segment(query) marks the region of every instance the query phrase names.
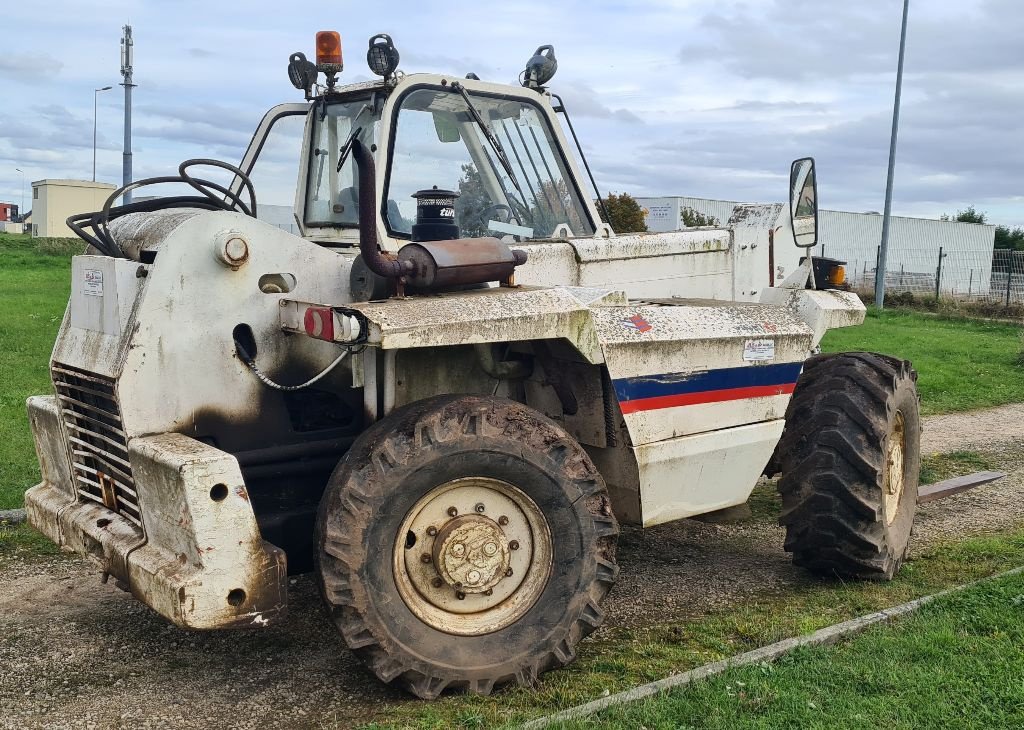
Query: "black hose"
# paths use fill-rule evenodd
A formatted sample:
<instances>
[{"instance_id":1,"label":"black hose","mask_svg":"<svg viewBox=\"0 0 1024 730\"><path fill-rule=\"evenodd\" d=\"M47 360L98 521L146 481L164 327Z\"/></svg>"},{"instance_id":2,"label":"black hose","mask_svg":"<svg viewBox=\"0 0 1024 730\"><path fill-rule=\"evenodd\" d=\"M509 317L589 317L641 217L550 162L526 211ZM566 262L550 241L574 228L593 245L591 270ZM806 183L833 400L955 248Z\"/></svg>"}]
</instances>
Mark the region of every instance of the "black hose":
<instances>
[{"instance_id":1,"label":"black hose","mask_svg":"<svg viewBox=\"0 0 1024 730\"><path fill-rule=\"evenodd\" d=\"M100 211L72 215L66 221L68 227L77 235L104 255L119 258L128 258L109 231L109 221L132 213L181 208L193 208L205 210L239 211L251 217L256 217L257 207L254 187L249 176L239 168L229 163L216 160L199 158L184 161L179 167L177 176L163 176L147 178L130 183L114 191L106 200ZM168 196L116 206L112 204L126 192L146 186L167 183L185 183L199 191L203 196ZM248 205L243 201L241 195L212 181L194 177L186 172L187 168L198 165L204 165L221 168L232 172L240 178L249 198ZM222 194L224 198L218 198L211 190Z\"/></svg>"}]
</instances>

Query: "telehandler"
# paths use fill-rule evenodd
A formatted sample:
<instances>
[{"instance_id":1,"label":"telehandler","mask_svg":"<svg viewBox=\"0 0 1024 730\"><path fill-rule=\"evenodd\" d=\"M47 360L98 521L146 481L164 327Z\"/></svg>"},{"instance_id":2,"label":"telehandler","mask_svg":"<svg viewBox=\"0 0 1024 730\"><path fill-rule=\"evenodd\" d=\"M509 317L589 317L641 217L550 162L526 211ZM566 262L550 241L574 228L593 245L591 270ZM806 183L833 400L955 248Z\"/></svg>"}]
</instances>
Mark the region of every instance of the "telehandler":
<instances>
[{"instance_id":1,"label":"telehandler","mask_svg":"<svg viewBox=\"0 0 1024 730\"><path fill-rule=\"evenodd\" d=\"M541 673L571 663L579 642L603 623L601 603L615 581L618 524L651 526L743 504L763 473L779 472L786 542L796 564L823 575L891 579L906 555L917 502L920 422L915 373L908 362L870 353L816 354L827 329L861 324L866 309L843 285L843 263L812 256L817 240L817 185L813 159L792 164L788 204L737 206L726 227L619 235L602 219L592 177L561 99L546 88L557 67L552 47L539 47L516 86L454 75L400 73L398 49L386 34L371 38L366 60L379 81L338 85L343 64L338 33L317 33L315 63L298 52L289 58L288 75L306 99L269 110L239 164L189 159L175 175L138 181L115 192L100 211L73 216L68 222L91 246L72 262L72 294L50 361L54 393L27 401L43 480L25 494L30 523L60 546L91 558L107 576L172 623L192 629L268 627L286 612L288 573L314 569L329 613L346 643L380 679L432 699L448 688L484 694L505 683L534 684ZM251 175L276 124L299 115L305 119L293 209L297 235L266 222ZM188 184L190 193L114 204L126 191L166 181ZM198 164L231 171L231 183L196 177Z\"/></svg>"}]
</instances>

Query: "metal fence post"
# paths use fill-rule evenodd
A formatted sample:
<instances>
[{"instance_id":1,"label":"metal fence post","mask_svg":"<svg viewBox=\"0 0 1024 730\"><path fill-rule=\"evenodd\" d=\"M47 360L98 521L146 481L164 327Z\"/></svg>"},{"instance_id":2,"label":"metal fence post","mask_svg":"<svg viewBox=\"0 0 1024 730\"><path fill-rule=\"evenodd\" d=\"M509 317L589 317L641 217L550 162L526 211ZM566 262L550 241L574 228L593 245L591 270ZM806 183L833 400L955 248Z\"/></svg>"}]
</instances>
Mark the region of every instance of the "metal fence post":
<instances>
[{"instance_id":1,"label":"metal fence post","mask_svg":"<svg viewBox=\"0 0 1024 730\"><path fill-rule=\"evenodd\" d=\"M1007 276L1006 301L1006 307L1010 306L1012 274L1012 266L1013 260L1012 251L1008 257L1006 270Z\"/></svg>"},{"instance_id":2,"label":"metal fence post","mask_svg":"<svg viewBox=\"0 0 1024 730\"><path fill-rule=\"evenodd\" d=\"M940 294L940 288L942 267L943 251L943 247L940 246L939 251L936 275L935 300L938 301Z\"/></svg>"},{"instance_id":3,"label":"metal fence post","mask_svg":"<svg viewBox=\"0 0 1024 730\"><path fill-rule=\"evenodd\" d=\"M970 271L969 281L968 296L969 297L970 297L972 293L973 277L973 267Z\"/></svg>"}]
</instances>

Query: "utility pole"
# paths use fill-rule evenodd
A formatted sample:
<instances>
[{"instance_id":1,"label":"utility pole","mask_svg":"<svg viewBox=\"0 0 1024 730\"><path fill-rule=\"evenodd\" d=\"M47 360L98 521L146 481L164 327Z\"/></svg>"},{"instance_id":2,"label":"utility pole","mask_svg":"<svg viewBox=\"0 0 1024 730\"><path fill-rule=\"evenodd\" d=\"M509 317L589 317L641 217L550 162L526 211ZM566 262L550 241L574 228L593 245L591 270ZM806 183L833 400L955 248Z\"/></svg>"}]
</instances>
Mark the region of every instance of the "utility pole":
<instances>
[{"instance_id":1,"label":"utility pole","mask_svg":"<svg viewBox=\"0 0 1024 730\"><path fill-rule=\"evenodd\" d=\"M19 211L20 216L22 220L26 212L25 209L25 175L24 171L20 168L14 168L17 172L21 173L21 207Z\"/></svg>"},{"instance_id":2,"label":"utility pole","mask_svg":"<svg viewBox=\"0 0 1024 730\"><path fill-rule=\"evenodd\" d=\"M105 86L105 87L94 89L94 118L93 141L93 154L92 177L92 181L96 182L96 159L97 137L97 127L98 93L111 89L111 86Z\"/></svg>"},{"instance_id":3,"label":"utility pole","mask_svg":"<svg viewBox=\"0 0 1024 730\"><path fill-rule=\"evenodd\" d=\"M132 29L130 25L124 25L123 30L123 36L121 40L121 74L124 80L121 84L124 88L125 95L124 106L124 134L123 157L123 178L122 185L128 185L133 180L132 164L131 123L132 99L132 90L135 86L133 82L133 48ZM131 191L123 195L122 204L127 204L131 202Z\"/></svg>"},{"instance_id":4,"label":"utility pole","mask_svg":"<svg viewBox=\"0 0 1024 730\"><path fill-rule=\"evenodd\" d=\"M882 235L875 280L875 304L878 309L882 309L884 302L886 265L890 224L896 150L899 122L900 105L904 64L906 36L909 0L904 0L894 106L889 158L887 182L883 220Z\"/></svg>"}]
</instances>

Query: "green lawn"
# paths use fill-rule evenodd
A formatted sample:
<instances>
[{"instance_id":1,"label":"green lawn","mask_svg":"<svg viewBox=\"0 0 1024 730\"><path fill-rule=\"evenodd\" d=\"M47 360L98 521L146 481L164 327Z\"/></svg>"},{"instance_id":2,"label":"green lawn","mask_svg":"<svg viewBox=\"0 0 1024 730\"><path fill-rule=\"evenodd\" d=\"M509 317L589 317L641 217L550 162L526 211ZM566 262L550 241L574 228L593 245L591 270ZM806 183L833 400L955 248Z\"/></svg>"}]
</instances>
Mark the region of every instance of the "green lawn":
<instances>
[{"instance_id":1,"label":"green lawn","mask_svg":"<svg viewBox=\"0 0 1024 730\"><path fill-rule=\"evenodd\" d=\"M1024 576L1016 574L934 602L893 626L879 626L841 645L800 650L773 664L754 665L735 670L648 701L605 712L587 722L572 722L561 727L702 728L889 728L1024 728Z\"/></svg>"},{"instance_id":2,"label":"green lawn","mask_svg":"<svg viewBox=\"0 0 1024 730\"><path fill-rule=\"evenodd\" d=\"M48 374L48 361L69 295L70 277L70 256L41 254L30 236L0 235L0 308L5 313L0 328L0 509L19 507L23 503L23 491L38 481L39 473L27 420L25 400L29 395L52 392Z\"/></svg>"},{"instance_id":3,"label":"green lawn","mask_svg":"<svg viewBox=\"0 0 1024 730\"><path fill-rule=\"evenodd\" d=\"M0 302L6 314L0 331L0 509L21 506L23 492L39 478L24 406L26 396L50 391L46 365L68 296L70 258L67 253L41 254L30 237L0 235ZM893 354L912 360L919 373L923 412L929 414L970 409L1024 400L1024 368L1017 362L1022 344L1018 327L1006 324L944 319L914 312L888 310L882 313L870 312L864 326L832 331L823 340L824 351L867 350Z\"/></svg>"},{"instance_id":4,"label":"green lawn","mask_svg":"<svg viewBox=\"0 0 1024 730\"><path fill-rule=\"evenodd\" d=\"M1019 325L961 319L951 319L905 310L870 311L863 326L830 331L824 338L821 349L826 352L861 350L884 353L911 360L919 375L918 386L924 415L967 410L1024 401L1024 365L1020 360L1023 342Z\"/></svg>"}]
</instances>

